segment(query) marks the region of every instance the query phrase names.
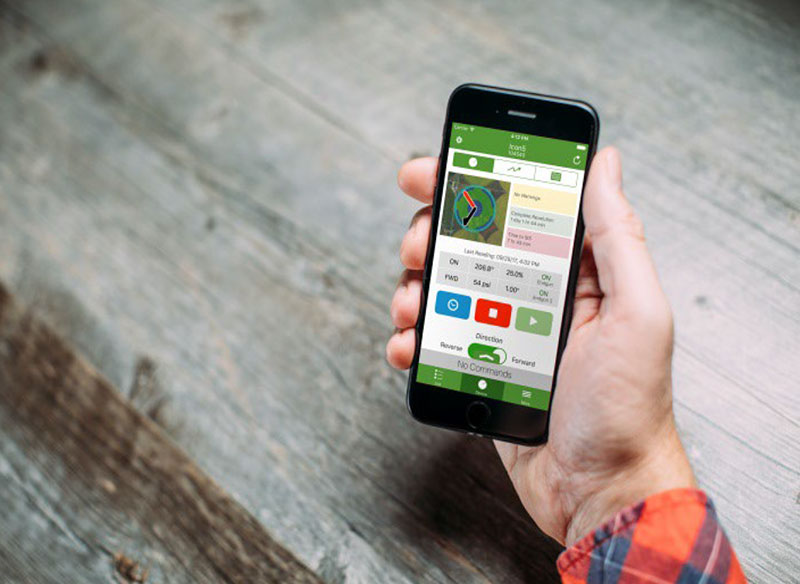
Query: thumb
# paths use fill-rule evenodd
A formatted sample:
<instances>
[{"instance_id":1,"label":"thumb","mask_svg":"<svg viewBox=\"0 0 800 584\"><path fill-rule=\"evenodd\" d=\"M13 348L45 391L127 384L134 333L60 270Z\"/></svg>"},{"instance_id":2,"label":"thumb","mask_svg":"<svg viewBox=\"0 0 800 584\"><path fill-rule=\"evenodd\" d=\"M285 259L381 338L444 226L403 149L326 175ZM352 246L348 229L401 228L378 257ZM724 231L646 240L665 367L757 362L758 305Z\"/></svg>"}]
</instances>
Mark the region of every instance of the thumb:
<instances>
[{"instance_id":1,"label":"thumb","mask_svg":"<svg viewBox=\"0 0 800 584\"><path fill-rule=\"evenodd\" d=\"M600 287L610 310L617 312L648 310L654 302L663 296L652 259L645 243L642 223L626 199L622 187L622 172L619 152L614 147L606 147L597 153L592 162L586 187L582 209L587 233L591 241Z\"/></svg>"}]
</instances>

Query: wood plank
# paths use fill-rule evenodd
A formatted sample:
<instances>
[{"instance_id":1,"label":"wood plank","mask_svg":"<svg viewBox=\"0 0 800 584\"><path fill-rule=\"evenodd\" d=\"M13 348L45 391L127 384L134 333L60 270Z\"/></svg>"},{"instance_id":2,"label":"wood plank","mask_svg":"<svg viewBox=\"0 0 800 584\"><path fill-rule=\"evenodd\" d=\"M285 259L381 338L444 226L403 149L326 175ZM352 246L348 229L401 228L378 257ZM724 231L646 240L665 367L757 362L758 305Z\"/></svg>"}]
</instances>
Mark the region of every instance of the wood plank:
<instances>
[{"instance_id":1,"label":"wood plank","mask_svg":"<svg viewBox=\"0 0 800 584\"><path fill-rule=\"evenodd\" d=\"M542 538L518 505L490 445L409 424L403 409L401 379L393 377L389 392L382 356L385 308L365 293L374 285L371 273L345 247L331 254L338 246L304 229L282 224L263 208L249 205L246 195L225 183L213 183L214 192L194 176L174 181L161 175L174 173L136 134L112 133L116 144L105 142L101 128L112 128L105 100L98 100L90 83L51 84L61 73L49 71L34 84L44 99L6 100L4 115L21 121L4 136L9 168L27 167L38 152L51 164L46 182L14 174L4 186L13 194L13 216L31 237L7 237L5 267L19 289L36 290L43 305L62 305L62 324L101 332L73 336L102 337L122 353L146 353L157 363L171 397L162 419L193 456L222 463L207 469L312 566L321 571L332 565L349 577L368 579L379 573L394 581L484 580L498 575L533 574L552 579L558 546ZM126 272L123 280L150 298L148 311L122 311L101 280L87 274L105 270L109 261ZM203 312L203 320L168 331L172 318L150 294L181 295L180 305ZM294 337L252 354L252 336L286 327L286 314L305 320ZM220 302L211 282L233 287L253 301L246 307ZM124 319L109 331L87 316L101 305ZM355 398L340 380L349 369L375 388L360 388ZM65 147L60 137L66 127L78 129L85 149ZM130 171L158 187L137 188L137 180L119 179ZM123 231L110 219L130 212L131 228ZM174 364L165 358L178 344L187 362ZM201 244L186 257L181 250L186 237ZM302 262L294 271L286 271L287 250ZM70 254L69 273L59 272L63 253ZM181 232L176 240L163 239L162 230ZM215 229L207 231L209 207L213 209ZM157 128L138 118L133 128ZM157 164L143 172L143 159ZM291 393L284 390L287 378L294 382ZM398 434L384 435L384 428L393 427ZM440 477L455 477L444 488ZM381 282L388 298L390 283ZM353 448L363 455L355 462ZM73 282L83 283L78 295Z\"/></svg>"},{"instance_id":2,"label":"wood plank","mask_svg":"<svg viewBox=\"0 0 800 584\"><path fill-rule=\"evenodd\" d=\"M628 160L630 193L649 192L656 196L635 201L646 220L670 294L679 301L676 373L679 421L695 439L689 447L702 480L717 498L744 553L763 551L764 538L748 529L758 518L750 500L727 486L742 479L738 463L716 462L715 454L727 459L715 436L698 436L692 426L713 424L729 434L730 450L744 451L751 480L759 480L763 462L749 457L761 455L789 471L783 492L761 483L776 496L767 515L798 516L793 500L797 464L798 403L794 392L797 315L798 196L793 161L798 139L779 130L777 119L797 119L798 75L784 75L797 52L796 13L787 3L782 14L765 12L751 5L706 5L654 20L651 9L626 13L628 39L616 34L594 52L613 57L610 63L575 64L568 45L574 38L559 39L549 20L565 17L557 10L514 15L501 4L486 12L474 6L463 21L437 18L442 6L423 5L342 10L319 19L287 18L295 29L258 16L271 13L260 1L239 7L208 2L205 11L187 2L173 2L183 21L195 21L236 58L310 98L318 96L318 108L332 103L356 131L378 143L389 123L393 145L410 135L405 151L414 149L414 141L436 129L439 113L394 119L408 110L408 95L443 95L461 79L479 77L493 83L515 85L518 79L533 79L557 93L581 90L605 112L611 108L611 131L628 130L616 139L639 153L639 159ZM748 292L756 282L766 290L760 296L768 303L747 320L758 324L757 347L741 329L741 315L753 312ZM768 97L776 115L765 123L742 126L735 119L746 119L757 96ZM708 67L691 67L697 45L714 33L704 58L713 62L719 81L708 78ZM223 27L229 14L241 14L248 23L247 34ZM508 30L525 30L528 34L515 34L513 53L530 55L527 61L515 58L502 38ZM619 20L619 9L602 14L594 26L598 30ZM624 112L615 111L620 92L636 95ZM770 84L748 72L768 62ZM683 134L693 137L689 148L677 152L673 144ZM497 68L499 44L513 65ZM643 56L631 64L630 46L643 47ZM595 6L578 6L569 13L596 13ZM714 273L714 285L693 275ZM721 306L709 307L710 297L725 299ZM653 61L661 63L656 75L647 74ZM783 552L771 562L779 565L788 557ZM462 3L454 10L443 10L450 15L464 12ZM785 318L786 328L778 334L774 327ZM746 361L736 358L740 350L749 353ZM777 423L779 432L761 430ZM615 67L630 74L608 74ZM438 84L429 77L432 70L440 77ZM682 97L691 90L691 106ZM461 59L470 61L465 75ZM668 119L668 133L659 130ZM750 26L740 26L744 15Z\"/></svg>"},{"instance_id":3,"label":"wood plank","mask_svg":"<svg viewBox=\"0 0 800 584\"><path fill-rule=\"evenodd\" d=\"M125 402L120 393L29 312L15 305L6 290L0 285L0 424L4 430L0 449L0 475L3 479L4 534L2 552L4 573L16 581L59 582L76 574L105 583L114 571L120 580L145 581L184 582L276 582L316 583L320 580L266 532L259 522L210 480L154 423ZM138 560L124 561L120 550L133 550Z\"/></svg>"},{"instance_id":4,"label":"wood plank","mask_svg":"<svg viewBox=\"0 0 800 584\"><path fill-rule=\"evenodd\" d=\"M679 421L702 482L715 497L753 581L788 580L796 569L798 447L796 377L798 281L797 180L792 171L798 137L786 130L797 117L792 16L742 3L663 4L656 13L633 4L544 6L521 15L501 4L488 11L476 5L381 4L187 3L27 2L21 9L24 33L5 53L0 170L6 198L0 218L0 273L31 298L119 385L130 388L142 354L155 364L168 401L160 420L196 460L309 564L357 580L380 574L399 581L529 580L551 565L558 547L538 540L510 494L490 448L409 423L402 406L402 378L381 366L386 309L396 268L396 246L412 206L392 193L395 164L412 151L436 151L443 100L451 86L470 77L517 86L523 78L539 89L586 96L600 106L605 136L621 145L626 158L626 184L640 210L677 315L676 389ZM754 102L764 109L764 124L742 123ZM558 35L577 13L580 35ZM577 44L587 48L577 62L571 50ZM753 305L754 279L762 298ZM473 50L453 50L468 39Z\"/></svg>"}]
</instances>

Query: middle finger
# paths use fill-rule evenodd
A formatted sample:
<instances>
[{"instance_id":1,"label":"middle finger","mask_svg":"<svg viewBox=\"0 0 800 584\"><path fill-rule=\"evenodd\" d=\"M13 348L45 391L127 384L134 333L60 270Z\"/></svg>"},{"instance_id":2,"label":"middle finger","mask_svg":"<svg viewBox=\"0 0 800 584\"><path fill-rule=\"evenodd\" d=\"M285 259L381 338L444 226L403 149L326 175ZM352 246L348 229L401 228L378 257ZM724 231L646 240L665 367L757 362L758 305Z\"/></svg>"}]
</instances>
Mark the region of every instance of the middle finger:
<instances>
[{"instance_id":1,"label":"middle finger","mask_svg":"<svg viewBox=\"0 0 800 584\"><path fill-rule=\"evenodd\" d=\"M420 270L424 268L428 243L431 227L431 216L432 208L429 206L420 210L413 218L412 223L401 244L400 253L400 257L403 264L410 270Z\"/></svg>"},{"instance_id":2,"label":"middle finger","mask_svg":"<svg viewBox=\"0 0 800 584\"><path fill-rule=\"evenodd\" d=\"M391 303L390 313L394 326L400 329L404 329L416 325L420 309L421 294L422 286L422 272L406 270L403 274L401 278Z\"/></svg>"}]
</instances>

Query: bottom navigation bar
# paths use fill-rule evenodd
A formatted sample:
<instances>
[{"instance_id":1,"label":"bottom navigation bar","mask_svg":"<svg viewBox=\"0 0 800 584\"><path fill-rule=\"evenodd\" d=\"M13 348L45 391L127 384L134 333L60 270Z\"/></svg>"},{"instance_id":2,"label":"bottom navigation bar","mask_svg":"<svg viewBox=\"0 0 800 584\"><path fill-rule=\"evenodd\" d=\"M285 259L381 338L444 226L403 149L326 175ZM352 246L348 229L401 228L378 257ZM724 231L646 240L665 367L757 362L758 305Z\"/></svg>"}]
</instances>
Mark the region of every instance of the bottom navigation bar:
<instances>
[{"instance_id":1,"label":"bottom navigation bar","mask_svg":"<svg viewBox=\"0 0 800 584\"><path fill-rule=\"evenodd\" d=\"M550 392L543 390L502 381L495 379L485 378L453 370L420 363L418 367L417 382L507 402L518 405L544 410L548 410L550 399Z\"/></svg>"}]
</instances>

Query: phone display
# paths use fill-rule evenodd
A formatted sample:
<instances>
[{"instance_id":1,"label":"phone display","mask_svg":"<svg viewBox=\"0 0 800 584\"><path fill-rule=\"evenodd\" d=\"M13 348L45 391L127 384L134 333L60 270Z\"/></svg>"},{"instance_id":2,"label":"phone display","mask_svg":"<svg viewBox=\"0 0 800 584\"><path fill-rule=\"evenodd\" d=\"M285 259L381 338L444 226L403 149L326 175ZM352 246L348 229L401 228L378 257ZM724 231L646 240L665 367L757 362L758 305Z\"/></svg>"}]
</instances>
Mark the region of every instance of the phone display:
<instances>
[{"instance_id":1,"label":"phone display","mask_svg":"<svg viewBox=\"0 0 800 584\"><path fill-rule=\"evenodd\" d=\"M419 318L417 324L417 346L409 377L408 406L415 418L426 423L527 444L541 443L547 438L548 415L560 357L566 342L583 237L583 225L580 211L586 173L596 145L599 123L595 110L583 102L477 85L458 87L451 96L445 124Z\"/></svg>"},{"instance_id":2,"label":"phone display","mask_svg":"<svg viewBox=\"0 0 800 584\"><path fill-rule=\"evenodd\" d=\"M420 348L417 382L546 411L549 406L569 273L589 145L453 121L446 158L444 195L441 199L426 310L426 322Z\"/></svg>"}]
</instances>

